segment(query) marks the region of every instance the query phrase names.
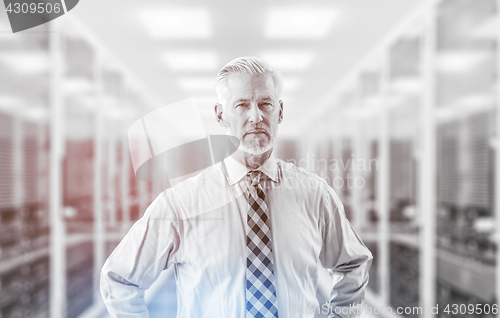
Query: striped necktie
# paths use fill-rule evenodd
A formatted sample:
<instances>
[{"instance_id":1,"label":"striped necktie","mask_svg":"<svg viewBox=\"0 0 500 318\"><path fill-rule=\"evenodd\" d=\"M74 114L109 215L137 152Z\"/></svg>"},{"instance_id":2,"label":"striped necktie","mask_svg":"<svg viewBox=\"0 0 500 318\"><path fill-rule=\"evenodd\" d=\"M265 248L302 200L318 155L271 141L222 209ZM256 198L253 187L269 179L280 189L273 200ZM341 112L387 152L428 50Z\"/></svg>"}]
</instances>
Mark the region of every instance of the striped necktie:
<instances>
[{"instance_id":1,"label":"striped necktie","mask_svg":"<svg viewBox=\"0 0 500 318\"><path fill-rule=\"evenodd\" d=\"M248 191L248 196L249 208L247 216L247 258L246 281L246 318L278 318L277 300L276 293L272 249L271 221L268 214L266 214L267 206L265 202L265 195L261 183L261 171L250 171L248 174L250 178L251 184Z\"/></svg>"}]
</instances>

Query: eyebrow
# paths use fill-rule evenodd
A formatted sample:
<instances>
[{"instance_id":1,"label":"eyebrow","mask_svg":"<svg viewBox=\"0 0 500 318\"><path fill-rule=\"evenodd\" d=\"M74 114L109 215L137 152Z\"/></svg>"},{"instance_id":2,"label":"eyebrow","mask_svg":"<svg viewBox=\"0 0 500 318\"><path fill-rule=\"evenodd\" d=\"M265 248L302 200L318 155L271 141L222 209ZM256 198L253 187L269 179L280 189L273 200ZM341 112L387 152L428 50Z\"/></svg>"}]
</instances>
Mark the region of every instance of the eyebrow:
<instances>
[{"instance_id":1,"label":"eyebrow","mask_svg":"<svg viewBox=\"0 0 500 318\"><path fill-rule=\"evenodd\" d=\"M251 101L251 99L240 98L236 100L235 99L234 103L245 102Z\"/></svg>"},{"instance_id":2,"label":"eyebrow","mask_svg":"<svg viewBox=\"0 0 500 318\"><path fill-rule=\"evenodd\" d=\"M241 98L234 100L234 103L245 102L251 101L252 99ZM272 97L268 96L264 96L266 97L258 98L258 100L266 100L264 101L272 100Z\"/></svg>"}]
</instances>

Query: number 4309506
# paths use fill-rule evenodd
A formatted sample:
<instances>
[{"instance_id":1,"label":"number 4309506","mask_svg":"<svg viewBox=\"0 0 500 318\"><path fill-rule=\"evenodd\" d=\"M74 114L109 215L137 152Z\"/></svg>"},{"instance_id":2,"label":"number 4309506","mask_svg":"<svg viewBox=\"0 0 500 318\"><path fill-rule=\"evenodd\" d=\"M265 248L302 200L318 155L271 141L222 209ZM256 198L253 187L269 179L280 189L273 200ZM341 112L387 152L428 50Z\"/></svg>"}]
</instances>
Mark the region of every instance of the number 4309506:
<instances>
[{"instance_id":1,"label":"number 4309506","mask_svg":"<svg viewBox=\"0 0 500 318\"><path fill-rule=\"evenodd\" d=\"M464 304L451 304L453 305L448 304L443 311L445 313L455 315L459 314L463 315L468 313L469 314L489 314L491 313L495 315L498 314L499 310L498 305L494 304L490 306L490 304L475 304L477 305L471 304L466 305Z\"/></svg>"},{"instance_id":2,"label":"number 4309506","mask_svg":"<svg viewBox=\"0 0 500 318\"><path fill-rule=\"evenodd\" d=\"M9 13L56 13L56 14L61 12L61 7L60 3L54 3L56 4L48 3L9 3L6 9L6 11Z\"/></svg>"}]
</instances>

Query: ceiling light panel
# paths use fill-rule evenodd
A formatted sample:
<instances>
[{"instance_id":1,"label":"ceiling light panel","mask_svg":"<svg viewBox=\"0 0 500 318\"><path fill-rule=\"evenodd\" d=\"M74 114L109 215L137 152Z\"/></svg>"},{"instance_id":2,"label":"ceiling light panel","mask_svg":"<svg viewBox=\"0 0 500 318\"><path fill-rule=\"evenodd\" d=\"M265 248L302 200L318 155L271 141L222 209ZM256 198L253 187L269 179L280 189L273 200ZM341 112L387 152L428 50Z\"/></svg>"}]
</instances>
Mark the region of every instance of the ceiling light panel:
<instances>
[{"instance_id":1,"label":"ceiling light panel","mask_svg":"<svg viewBox=\"0 0 500 318\"><path fill-rule=\"evenodd\" d=\"M44 122L48 120L49 114L47 109L43 107L38 107L34 106L36 107L29 107L25 108L22 112L22 115L25 119L30 120L36 122Z\"/></svg>"},{"instance_id":2,"label":"ceiling light panel","mask_svg":"<svg viewBox=\"0 0 500 318\"><path fill-rule=\"evenodd\" d=\"M391 88L394 92L401 93L409 93L407 94L423 92L422 91L422 82L421 78L417 77L400 77L391 82Z\"/></svg>"},{"instance_id":3,"label":"ceiling light panel","mask_svg":"<svg viewBox=\"0 0 500 318\"><path fill-rule=\"evenodd\" d=\"M47 72L49 68L49 62L48 55L44 52L40 52L35 51L31 52L5 52L0 54L0 63L3 63L17 73L25 75L35 75Z\"/></svg>"},{"instance_id":4,"label":"ceiling light panel","mask_svg":"<svg viewBox=\"0 0 500 318\"><path fill-rule=\"evenodd\" d=\"M152 38L160 40L165 39L173 39L177 40L188 39L209 39L212 35L210 16L208 10L203 8L150 8L139 11L139 18L148 33Z\"/></svg>"},{"instance_id":5,"label":"ceiling light panel","mask_svg":"<svg viewBox=\"0 0 500 318\"><path fill-rule=\"evenodd\" d=\"M329 33L332 28L337 16L336 12L333 8L315 7L276 7L270 9L267 16L265 32L265 36L270 39L324 39Z\"/></svg>"},{"instance_id":6,"label":"ceiling light panel","mask_svg":"<svg viewBox=\"0 0 500 318\"><path fill-rule=\"evenodd\" d=\"M84 77L67 77L63 82L64 91L69 94L84 93L92 91L93 87L93 83L91 81Z\"/></svg>"},{"instance_id":7,"label":"ceiling light panel","mask_svg":"<svg viewBox=\"0 0 500 318\"><path fill-rule=\"evenodd\" d=\"M25 102L23 99L17 96L13 96L2 94L0 97L0 108L20 106L24 104Z\"/></svg>"},{"instance_id":8,"label":"ceiling light panel","mask_svg":"<svg viewBox=\"0 0 500 318\"><path fill-rule=\"evenodd\" d=\"M488 59L489 55L489 51L482 51L450 50L442 51L437 57L437 67L441 72L446 73L454 74L461 73L465 73L472 70L477 67L477 65L483 62Z\"/></svg>"},{"instance_id":9,"label":"ceiling light panel","mask_svg":"<svg viewBox=\"0 0 500 318\"><path fill-rule=\"evenodd\" d=\"M178 51L176 52L168 52L163 55L163 60L169 69L175 71L214 71L217 67L217 57L215 52L209 51Z\"/></svg>"},{"instance_id":10,"label":"ceiling light panel","mask_svg":"<svg viewBox=\"0 0 500 318\"><path fill-rule=\"evenodd\" d=\"M261 54L262 58L280 71L302 71L307 70L310 66L314 59L314 54L309 51L268 51Z\"/></svg>"},{"instance_id":11,"label":"ceiling light panel","mask_svg":"<svg viewBox=\"0 0 500 318\"><path fill-rule=\"evenodd\" d=\"M497 38L499 26L500 24L496 18L492 18L484 22L478 27L471 30L470 35L473 38L484 40L493 40Z\"/></svg>"}]
</instances>

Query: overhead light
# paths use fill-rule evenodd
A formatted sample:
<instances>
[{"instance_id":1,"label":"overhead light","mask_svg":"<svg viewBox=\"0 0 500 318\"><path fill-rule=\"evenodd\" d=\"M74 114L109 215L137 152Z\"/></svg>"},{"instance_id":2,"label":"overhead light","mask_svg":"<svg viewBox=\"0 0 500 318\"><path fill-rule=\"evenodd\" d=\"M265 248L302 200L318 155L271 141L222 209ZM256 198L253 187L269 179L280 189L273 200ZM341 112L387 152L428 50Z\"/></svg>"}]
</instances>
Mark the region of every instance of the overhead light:
<instances>
[{"instance_id":1,"label":"overhead light","mask_svg":"<svg viewBox=\"0 0 500 318\"><path fill-rule=\"evenodd\" d=\"M48 111L46 108L42 107L25 107L22 112L22 116L26 119L37 122L45 122L48 118Z\"/></svg>"},{"instance_id":2,"label":"overhead light","mask_svg":"<svg viewBox=\"0 0 500 318\"><path fill-rule=\"evenodd\" d=\"M455 99L449 104L441 105L436 108L436 117L440 120L445 121L469 116L473 114L487 112L493 110L495 107L495 100L494 96L486 94L471 94L469 95L465 95Z\"/></svg>"},{"instance_id":3,"label":"overhead light","mask_svg":"<svg viewBox=\"0 0 500 318\"><path fill-rule=\"evenodd\" d=\"M7 108L12 107L19 106L24 104L24 100L21 98L16 96L4 95L0 95L0 108Z\"/></svg>"},{"instance_id":4,"label":"overhead light","mask_svg":"<svg viewBox=\"0 0 500 318\"><path fill-rule=\"evenodd\" d=\"M346 116L353 118L366 118L375 116L376 114L380 112L380 104L376 104L376 105L367 106L363 107L353 108L346 110Z\"/></svg>"},{"instance_id":5,"label":"overhead light","mask_svg":"<svg viewBox=\"0 0 500 318\"><path fill-rule=\"evenodd\" d=\"M265 36L270 39L324 39L330 31L337 16L336 11L331 8L317 7L309 7L296 6L292 7L279 7L271 8L268 13L266 23Z\"/></svg>"},{"instance_id":6,"label":"overhead light","mask_svg":"<svg viewBox=\"0 0 500 318\"><path fill-rule=\"evenodd\" d=\"M100 107L108 107L113 105L117 105L118 103L117 99L115 97L108 95L103 95L98 97L93 95L81 95L76 98L76 99L80 104L86 107L86 108L90 110L94 110Z\"/></svg>"},{"instance_id":7,"label":"overhead light","mask_svg":"<svg viewBox=\"0 0 500 318\"><path fill-rule=\"evenodd\" d=\"M386 105L391 107L394 106L398 105L405 101L405 97L400 94L391 94L387 95L373 95L364 99L363 98L363 103L368 106L374 107L378 107L382 105Z\"/></svg>"},{"instance_id":8,"label":"overhead light","mask_svg":"<svg viewBox=\"0 0 500 318\"><path fill-rule=\"evenodd\" d=\"M435 111L435 116L438 123L449 121L456 119L458 116L457 110L452 108L454 107L444 106L440 106L442 107L437 107Z\"/></svg>"},{"instance_id":9,"label":"overhead light","mask_svg":"<svg viewBox=\"0 0 500 318\"><path fill-rule=\"evenodd\" d=\"M495 223L495 219L492 217L479 217L475 219L473 226L474 230L478 233L492 233L496 230Z\"/></svg>"},{"instance_id":10,"label":"overhead light","mask_svg":"<svg viewBox=\"0 0 500 318\"><path fill-rule=\"evenodd\" d=\"M493 40L497 39L498 35L499 26L498 19L496 18L492 18L484 22L478 27L474 29L470 32L470 36L473 38L485 40Z\"/></svg>"},{"instance_id":11,"label":"overhead light","mask_svg":"<svg viewBox=\"0 0 500 318\"><path fill-rule=\"evenodd\" d=\"M401 78L397 78L391 82L391 89L396 92L401 93L406 93L413 94L417 93L422 92L422 82L420 78L418 77L399 77Z\"/></svg>"},{"instance_id":12,"label":"overhead light","mask_svg":"<svg viewBox=\"0 0 500 318\"><path fill-rule=\"evenodd\" d=\"M384 100L384 98L379 95L370 95L370 96L363 99L365 105L374 107L378 107L379 105L383 104Z\"/></svg>"},{"instance_id":13,"label":"overhead light","mask_svg":"<svg viewBox=\"0 0 500 318\"><path fill-rule=\"evenodd\" d=\"M127 108L117 107L111 107L104 112L105 116L112 119L131 118L134 116L135 112L132 108L128 107Z\"/></svg>"},{"instance_id":14,"label":"overhead light","mask_svg":"<svg viewBox=\"0 0 500 318\"><path fill-rule=\"evenodd\" d=\"M76 98L77 102L86 107L89 109L93 110L97 108L99 105L98 99L95 96L91 95L92 96L86 95L81 95Z\"/></svg>"},{"instance_id":15,"label":"overhead light","mask_svg":"<svg viewBox=\"0 0 500 318\"><path fill-rule=\"evenodd\" d=\"M70 78L65 78L63 83L64 91L67 93L72 94L79 93L83 93L91 91L93 87L92 83L87 79L83 77L68 77Z\"/></svg>"},{"instance_id":16,"label":"overhead light","mask_svg":"<svg viewBox=\"0 0 500 318\"><path fill-rule=\"evenodd\" d=\"M310 51L300 51L280 50L275 51L269 51L263 52L261 56L265 60L274 67L281 71L303 71L309 68L314 58L314 53Z\"/></svg>"},{"instance_id":17,"label":"overhead light","mask_svg":"<svg viewBox=\"0 0 500 318\"><path fill-rule=\"evenodd\" d=\"M438 54L437 62L437 66L438 70L444 73L450 73L454 74L467 72L473 69L480 63L487 59L489 55L486 51L448 50Z\"/></svg>"},{"instance_id":18,"label":"overhead light","mask_svg":"<svg viewBox=\"0 0 500 318\"><path fill-rule=\"evenodd\" d=\"M0 54L0 62L3 63L14 71L24 75L29 75L40 74L48 71L49 67L49 62L47 54L44 52L15 52L9 51L11 52L4 52Z\"/></svg>"},{"instance_id":19,"label":"overhead light","mask_svg":"<svg viewBox=\"0 0 500 318\"><path fill-rule=\"evenodd\" d=\"M211 76L185 76L180 78L178 82L181 88L188 91L215 91L215 77Z\"/></svg>"},{"instance_id":20,"label":"overhead light","mask_svg":"<svg viewBox=\"0 0 500 318\"><path fill-rule=\"evenodd\" d=\"M171 70L176 71L209 71L213 70L217 68L217 57L215 52L209 51L177 51L175 52L168 52L163 55L163 59L166 64Z\"/></svg>"},{"instance_id":21,"label":"overhead light","mask_svg":"<svg viewBox=\"0 0 500 318\"><path fill-rule=\"evenodd\" d=\"M150 8L139 11L139 17L149 35L155 39L208 39L212 35L210 19L208 10L201 8L175 8L177 7L167 8L164 7L160 8Z\"/></svg>"},{"instance_id":22,"label":"overhead light","mask_svg":"<svg viewBox=\"0 0 500 318\"><path fill-rule=\"evenodd\" d=\"M460 98L456 101L456 103L462 106L469 107L477 107L487 105L493 105L495 104L495 100L493 96L492 95L484 94L470 94L472 95L467 95Z\"/></svg>"},{"instance_id":23,"label":"overhead light","mask_svg":"<svg viewBox=\"0 0 500 318\"><path fill-rule=\"evenodd\" d=\"M18 115L27 120L38 122L45 122L48 118L48 109L42 105L27 106L24 100L20 99L16 97L6 97L2 96L0 99L0 110L14 115Z\"/></svg>"}]
</instances>

